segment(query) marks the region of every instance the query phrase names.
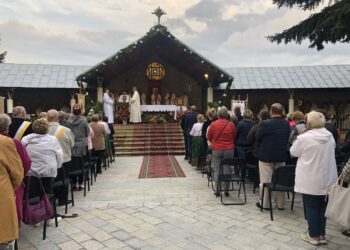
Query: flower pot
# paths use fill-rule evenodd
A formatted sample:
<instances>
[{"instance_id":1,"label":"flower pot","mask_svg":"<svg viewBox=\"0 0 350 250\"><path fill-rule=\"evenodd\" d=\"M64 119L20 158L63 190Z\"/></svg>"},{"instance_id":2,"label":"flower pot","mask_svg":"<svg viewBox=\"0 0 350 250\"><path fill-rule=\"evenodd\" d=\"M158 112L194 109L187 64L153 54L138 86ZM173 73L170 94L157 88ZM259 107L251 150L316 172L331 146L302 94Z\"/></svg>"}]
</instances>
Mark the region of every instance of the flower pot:
<instances>
[{"instance_id":1,"label":"flower pot","mask_svg":"<svg viewBox=\"0 0 350 250\"><path fill-rule=\"evenodd\" d=\"M127 125L127 120L125 119L123 119L122 122L123 125Z\"/></svg>"}]
</instances>

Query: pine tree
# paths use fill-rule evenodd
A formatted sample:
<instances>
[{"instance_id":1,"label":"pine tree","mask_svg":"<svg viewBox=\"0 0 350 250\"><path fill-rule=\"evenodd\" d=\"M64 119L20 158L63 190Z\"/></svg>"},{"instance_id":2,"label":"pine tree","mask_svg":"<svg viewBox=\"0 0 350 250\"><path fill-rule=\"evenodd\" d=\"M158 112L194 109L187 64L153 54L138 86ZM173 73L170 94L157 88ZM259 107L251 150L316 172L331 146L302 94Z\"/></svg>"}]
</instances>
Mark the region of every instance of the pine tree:
<instances>
[{"instance_id":1,"label":"pine tree","mask_svg":"<svg viewBox=\"0 0 350 250\"><path fill-rule=\"evenodd\" d=\"M315 48L318 50L324 49L324 43L338 43L336 42L346 43L350 42L350 0L340 0L336 1L329 0L329 6L324 8L318 13L310 15L310 17L296 25L280 33L278 33L267 37L272 42L276 42L279 44L283 42L286 44L294 41L299 44L303 41L307 39L310 41L310 48ZM308 10L312 10L318 7L324 0L273 0L273 3L276 4L279 8L283 7L287 7L291 8L295 6L305 11Z\"/></svg>"},{"instance_id":2,"label":"pine tree","mask_svg":"<svg viewBox=\"0 0 350 250\"><path fill-rule=\"evenodd\" d=\"M2 53L0 53L0 63L4 63L5 57L7 53L6 51Z\"/></svg>"}]
</instances>

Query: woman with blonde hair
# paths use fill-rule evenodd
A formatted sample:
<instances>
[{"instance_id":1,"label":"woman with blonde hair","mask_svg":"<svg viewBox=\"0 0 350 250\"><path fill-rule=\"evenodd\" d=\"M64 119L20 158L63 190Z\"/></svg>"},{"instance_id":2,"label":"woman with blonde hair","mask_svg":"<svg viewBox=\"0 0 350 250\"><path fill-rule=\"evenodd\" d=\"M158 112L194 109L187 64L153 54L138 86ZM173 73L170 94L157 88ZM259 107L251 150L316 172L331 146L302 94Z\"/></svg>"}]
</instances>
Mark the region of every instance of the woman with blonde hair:
<instances>
[{"instance_id":1,"label":"woman with blonde hair","mask_svg":"<svg viewBox=\"0 0 350 250\"><path fill-rule=\"evenodd\" d=\"M198 166L198 163L202 147L203 140L202 137L202 129L204 121L205 120L203 115L201 114L200 113L197 117L197 123L194 124L190 132L190 134L192 137L192 150L191 165L194 166Z\"/></svg>"},{"instance_id":2,"label":"woman with blonde hair","mask_svg":"<svg viewBox=\"0 0 350 250\"><path fill-rule=\"evenodd\" d=\"M28 174L29 175L38 177L43 178L43 184L46 192L51 193L53 192L51 184L51 180L57 176L57 172L58 168L61 168L63 161L63 152L61 147L56 137L52 136L48 134L49 128L49 122L45 118L41 118L34 121L33 126L33 133L22 138L22 143L26 148L28 154L32 161L32 166Z\"/></svg>"},{"instance_id":3,"label":"woman with blonde hair","mask_svg":"<svg viewBox=\"0 0 350 250\"><path fill-rule=\"evenodd\" d=\"M325 127L325 118L323 114L318 112L313 111L307 114L307 127L305 132L297 137L290 150L291 155L298 158L296 167L295 184L294 191L302 194L305 210L305 214L308 224L308 233L301 235L301 239L313 245L323 245L328 243L325 238L326 220L325 216L326 206L326 195L331 187L337 180L337 169L335 157L335 141L332 135Z\"/></svg>"}]
</instances>

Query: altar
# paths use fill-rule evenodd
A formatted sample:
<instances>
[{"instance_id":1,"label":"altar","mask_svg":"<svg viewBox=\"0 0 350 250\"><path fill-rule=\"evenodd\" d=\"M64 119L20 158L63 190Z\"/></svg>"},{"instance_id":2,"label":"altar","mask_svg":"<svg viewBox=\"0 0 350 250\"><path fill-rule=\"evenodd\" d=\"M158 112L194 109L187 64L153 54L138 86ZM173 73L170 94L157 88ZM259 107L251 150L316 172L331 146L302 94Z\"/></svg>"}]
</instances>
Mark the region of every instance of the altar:
<instances>
[{"instance_id":1,"label":"altar","mask_svg":"<svg viewBox=\"0 0 350 250\"><path fill-rule=\"evenodd\" d=\"M178 119L177 118L177 113L181 111L183 111L183 112L187 110L187 107L185 106L167 105L140 105L141 113L148 112L170 112L174 113L174 120Z\"/></svg>"}]
</instances>

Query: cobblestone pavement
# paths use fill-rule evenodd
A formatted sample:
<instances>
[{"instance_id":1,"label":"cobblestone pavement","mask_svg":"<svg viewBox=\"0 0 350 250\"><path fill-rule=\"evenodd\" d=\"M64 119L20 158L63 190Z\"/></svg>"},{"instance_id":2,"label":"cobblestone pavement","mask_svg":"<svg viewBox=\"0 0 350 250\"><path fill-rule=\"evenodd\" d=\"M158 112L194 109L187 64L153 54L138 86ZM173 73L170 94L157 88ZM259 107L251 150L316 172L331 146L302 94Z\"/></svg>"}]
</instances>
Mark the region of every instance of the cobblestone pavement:
<instances>
[{"instance_id":1,"label":"cobblestone pavement","mask_svg":"<svg viewBox=\"0 0 350 250\"><path fill-rule=\"evenodd\" d=\"M303 215L301 199L299 195L296 196L295 212L290 212L290 200L286 205L286 210L280 211L274 210L275 220L271 222L268 212L260 212L255 205L259 194L253 194L251 184L247 185L247 204L243 206L223 206L218 198L215 198L211 189L207 187L206 179L179 156L177 158L187 177L183 178L159 179L137 179L143 157L116 158L118 162L100 176L84 199L82 192L75 193L76 203L75 208L69 208L69 213L78 213L80 217L72 219L65 219L59 222L59 228L48 227L47 239L42 241L42 227L36 228L24 225L21 229L19 244L19 249L43 249L47 250L64 249L202 249L317 249L299 239L300 234L306 231L306 224ZM329 245L318 249L350 249L350 239L339 233L340 229L329 221L327 231ZM62 214L64 209L60 208Z\"/></svg>"}]
</instances>

